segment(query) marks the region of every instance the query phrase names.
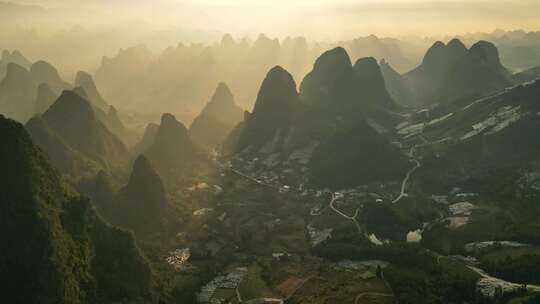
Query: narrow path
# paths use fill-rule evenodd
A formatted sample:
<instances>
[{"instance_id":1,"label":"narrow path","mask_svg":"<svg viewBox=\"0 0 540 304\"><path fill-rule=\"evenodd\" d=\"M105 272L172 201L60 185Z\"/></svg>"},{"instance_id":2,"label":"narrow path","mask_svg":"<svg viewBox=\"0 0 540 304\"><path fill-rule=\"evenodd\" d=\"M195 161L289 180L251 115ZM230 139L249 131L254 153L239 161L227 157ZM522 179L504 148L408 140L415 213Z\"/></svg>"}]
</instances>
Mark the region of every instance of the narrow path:
<instances>
[{"instance_id":1,"label":"narrow path","mask_svg":"<svg viewBox=\"0 0 540 304\"><path fill-rule=\"evenodd\" d=\"M315 276L313 274L302 281L284 300L286 301L293 297L296 293L299 290L310 280Z\"/></svg>"},{"instance_id":2,"label":"narrow path","mask_svg":"<svg viewBox=\"0 0 540 304\"><path fill-rule=\"evenodd\" d=\"M278 190L280 190L275 187L260 181L254 178L239 171L232 168L229 170L237 175L249 180L253 182L262 186L274 189Z\"/></svg>"},{"instance_id":3,"label":"narrow path","mask_svg":"<svg viewBox=\"0 0 540 304\"><path fill-rule=\"evenodd\" d=\"M401 185L401 189L400 193L398 197L392 201L392 203L396 203L400 201L402 198L407 196L406 189L407 184L412 174L421 166L420 162L416 159L412 158L414 157L414 152L416 148L416 145L412 147L411 148L408 154L412 159L415 164L415 166L408 171Z\"/></svg>"},{"instance_id":4,"label":"narrow path","mask_svg":"<svg viewBox=\"0 0 540 304\"><path fill-rule=\"evenodd\" d=\"M406 190L406 186L411 175L421 166L419 161L415 159L413 159L413 161L415 164L415 166L408 171L406 176L402 183L401 187L401 191L398 197L392 201L392 203L396 203L400 201L403 197L407 196Z\"/></svg>"},{"instance_id":5,"label":"narrow path","mask_svg":"<svg viewBox=\"0 0 540 304\"><path fill-rule=\"evenodd\" d=\"M517 289L521 288L524 284L521 284L509 282L499 278L493 277L489 275L483 270L479 268L472 266L467 266L467 268L468 268L476 273L481 276L481 280L485 280L484 281L486 285L497 286L505 286L509 288L513 288ZM540 292L540 286L536 285L528 284L526 284L527 291L532 292Z\"/></svg>"},{"instance_id":6,"label":"narrow path","mask_svg":"<svg viewBox=\"0 0 540 304\"><path fill-rule=\"evenodd\" d=\"M370 292L366 292L359 294L355 299L355 304L359 304L358 302L362 297L369 296L387 297L395 297L393 296L395 295L386 293Z\"/></svg>"}]
</instances>

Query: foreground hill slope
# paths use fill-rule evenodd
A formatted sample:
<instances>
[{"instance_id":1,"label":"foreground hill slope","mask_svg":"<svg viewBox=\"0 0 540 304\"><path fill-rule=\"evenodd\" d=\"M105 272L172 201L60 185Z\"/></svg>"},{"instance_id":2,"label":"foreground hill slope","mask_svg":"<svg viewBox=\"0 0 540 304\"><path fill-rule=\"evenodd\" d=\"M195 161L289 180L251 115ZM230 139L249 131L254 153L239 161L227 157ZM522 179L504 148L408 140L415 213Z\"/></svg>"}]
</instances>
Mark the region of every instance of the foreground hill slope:
<instances>
[{"instance_id":1,"label":"foreground hill slope","mask_svg":"<svg viewBox=\"0 0 540 304\"><path fill-rule=\"evenodd\" d=\"M0 267L5 275L1 275L3 290L2 298L11 303L102 303L114 301L124 301L132 303L151 303L155 301L152 290L153 282L150 267L137 248L132 237L127 233L107 225L96 215L88 200L77 195L71 194L63 188L59 175L41 151L32 142L22 125L0 116L0 135L5 144L0 147L0 179L3 186L0 190L0 194L2 206L0 214L0 239L3 244L10 244L0 252Z\"/></svg>"}]
</instances>

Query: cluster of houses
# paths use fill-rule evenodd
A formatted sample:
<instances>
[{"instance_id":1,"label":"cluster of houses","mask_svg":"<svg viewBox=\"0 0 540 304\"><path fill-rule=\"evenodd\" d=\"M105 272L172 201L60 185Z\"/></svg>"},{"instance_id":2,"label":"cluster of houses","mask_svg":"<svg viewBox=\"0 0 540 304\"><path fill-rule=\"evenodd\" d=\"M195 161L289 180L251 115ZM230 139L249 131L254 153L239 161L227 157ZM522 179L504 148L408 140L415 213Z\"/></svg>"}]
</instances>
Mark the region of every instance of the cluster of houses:
<instances>
[{"instance_id":1,"label":"cluster of houses","mask_svg":"<svg viewBox=\"0 0 540 304\"><path fill-rule=\"evenodd\" d=\"M173 251L169 252L169 256L166 258L166 262L173 267L178 271L182 270L191 256L191 253L190 248L183 248L181 249L177 249Z\"/></svg>"},{"instance_id":2,"label":"cluster of houses","mask_svg":"<svg viewBox=\"0 0 540 304\"><path fill-rule=\"evenodd\" d=\"M247 274L249 270L245 267L238 267L232 271L227 274L221 275L215 278L211 281L202 287L200 292L197 295L197 303L209 303L214 304L225 303L227 299L223 296L219 296L218 292L220 289L224 289L228 291L227 293L221 293L230 297L231 294L236 294L236 291L239 285Z\"/></svg>"}]
</instances>

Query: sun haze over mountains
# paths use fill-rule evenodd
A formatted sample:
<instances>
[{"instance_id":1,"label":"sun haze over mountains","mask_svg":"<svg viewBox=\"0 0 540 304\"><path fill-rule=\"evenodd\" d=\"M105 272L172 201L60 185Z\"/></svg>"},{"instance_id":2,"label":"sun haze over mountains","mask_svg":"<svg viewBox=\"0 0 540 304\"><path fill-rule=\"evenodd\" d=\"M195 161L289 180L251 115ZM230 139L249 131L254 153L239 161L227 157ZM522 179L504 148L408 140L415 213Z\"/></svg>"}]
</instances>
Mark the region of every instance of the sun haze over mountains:
<instances>
[{"instance_id":1,"label":"sun haze over mountains","mask_svg":"<svg viewBox=\"0 0 540 304\"><path fill-rule=\"evenodd\" d=\"M536 15L540 8L540 2L533 0L350 0L327 1L323 0L280 0L276 1L262 0L258 1L236 0L172 0L138 1L26 0L10 1L15 4L40 6L70 19L75 15L85 16L84 20L70 21L77 24L92 23L96 25L111 24L133 20L161 26L179 26L210 30L226 30L235 33L264 32L275 35L308 35L312 38L349 38L360 33L386 35L407 35L412 34L427 35L456 34L481 31L491 31L497 28L511 29L520 28L528 30L537 28L540 24Z\"/></svg>"},{"instance_id":2,"label":"sun haze over mountains","mask_svg":"<svg viewBox=\"0 0 540 304\"><path fill-rule=\"evenodd\" d=\"M127 0L0 0L0 286L2 303L65 304L329 304L540 304L540 17L538 0Z\"/></svg>"}]
</instances>

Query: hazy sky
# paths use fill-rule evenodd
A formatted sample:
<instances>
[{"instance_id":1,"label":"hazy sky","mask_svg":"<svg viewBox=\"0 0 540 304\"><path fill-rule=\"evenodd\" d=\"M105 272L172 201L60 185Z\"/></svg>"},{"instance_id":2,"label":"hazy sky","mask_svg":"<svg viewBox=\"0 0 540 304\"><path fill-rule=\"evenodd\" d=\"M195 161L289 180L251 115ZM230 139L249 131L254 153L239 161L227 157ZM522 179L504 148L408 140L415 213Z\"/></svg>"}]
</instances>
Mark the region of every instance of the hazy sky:
<instances>
[{"instance_id":1,"label":"hazy sky","mask_svg":"<svg viewBox=\"0 0 540 304\"><path fill-rule=\"evenodd\" d=\"M207 30L215 30L240 34L262 32L277 35L304 35L316 38L338 39L367 34L375 34L393 36L413 34L426 35L460 34L469 32L490 31L497 29L513 29L540 30L540 0L31 0L12 0L11 2L25 4L34 4L70 12L76 11L83 12L89 15L81 19L80 23L90 22L106 24L121 21L143 20L149 24L164 26L186 27Z\"/></svg>"}]
</instances>

